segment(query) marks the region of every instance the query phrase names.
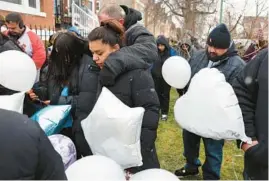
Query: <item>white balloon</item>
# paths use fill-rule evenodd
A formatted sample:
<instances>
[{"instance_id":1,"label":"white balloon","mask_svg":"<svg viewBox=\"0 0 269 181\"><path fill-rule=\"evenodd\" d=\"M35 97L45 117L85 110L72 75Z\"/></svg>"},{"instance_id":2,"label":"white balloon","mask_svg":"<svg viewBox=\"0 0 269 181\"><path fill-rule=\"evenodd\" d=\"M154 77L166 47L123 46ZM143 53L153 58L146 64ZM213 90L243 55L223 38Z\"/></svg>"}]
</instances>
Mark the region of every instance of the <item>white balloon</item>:
<instances>
[{"instance_id":1,"label":"white balloon","mask_svg":"<svg viewBox=\"0 0 269 181\"><path fill-rule=\"evenodd\" d=\"M3 109L17 112L22 114L23 112L23 106L25 95L25 93L23 92L19 92L21 93L16 93L12 95L1 95L0 98L0 108Z\"/></svg>"},{"instance_id":2,"label":"white balloon","mask_svg":"<svg viewBox=\"0 0 269 181\"><path fill-rule=\"evenodd\" d=\"M90 156L84 157L76 162L67 168L66 173L68 181L69 180L76 180L103 181L107 180L114 181L126 181L124 172L118 164L114 161L108 158L107 157L94 155L95 156Z\"/></svg>"},{"instance_id":3,"label":"white balloon","mask_svg":"<svg viewBox=\"0 0 269 181\"><path fill-rule=\"evenodd\" d=\"M173 174L172 173L162 169L149 169L137 173L132 176L131 177L130 181L179 181L179 179Z\"/></svg>"},{"instance_id":4,"label":"white balloon","mask_svg":"<svg viewBox=\"0 0 269 181\"><path fill-rule=\"evenodd\" d=\"M215 68L210 69L208 68L204 68L197 73L192 79L188 90L186 94L185 94L177 100L174 109L175 118L177 122L182 128L187 130L193 133L201 136L207 138L211 138L217 140L223 139L230 140L240 139L243 141L251 141L245 134L244 125L241 110L238 104L237 98L230 84L226 82L224 75Z\"/></svg>"},{"instance_id":5,"label":"white balloon","mask_svg":"<svg viewBox=\"0 0 269 181\"><path fill-rule=\"evenodd\" d=\"M9 89L17 91L27 91L31 89L35 83L36 77L37 72L36 67L32 59L26 54L22 52L14 50L9 50L11 51L6 51L2 53L0 53L0 84Z\"/></svg>"},{"instance_id":6,"label":"white balloon","mask_svg":"<svg viewBox=\"0 0 269 181\"><path fill-rule=\"evenodd\" d=\"M185 87L189 81L191 76L191 69L189 63L183 57L177 56L172 56L165 61L162 68L162 74L165 81L171 86L176 88L181 89Z\"/></svg>"},{"instance_id":7,"label":"white balloon","mask_svg":"<svg viewBox=\"0 0 269 181\"><path fill-rule=\"evenodd\" d=\"M92 111L86 119L82 120L81 124L86 139L94 155L102 155L110 158L117 162L123 169L140 166L143 164L142 160L140 140L141 134L142 123L145 109L141 107L131 108L127 106L105 87L103 87L102 91Z\"/></svg>"}]
</instances>

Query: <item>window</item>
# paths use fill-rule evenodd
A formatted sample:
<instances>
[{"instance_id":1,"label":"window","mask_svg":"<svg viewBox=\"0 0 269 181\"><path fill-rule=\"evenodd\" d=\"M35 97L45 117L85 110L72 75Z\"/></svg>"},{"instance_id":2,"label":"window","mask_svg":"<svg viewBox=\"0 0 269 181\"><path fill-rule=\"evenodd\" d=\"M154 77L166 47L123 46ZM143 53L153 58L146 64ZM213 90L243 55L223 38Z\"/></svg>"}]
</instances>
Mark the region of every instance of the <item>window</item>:
<instances>
[{"instance_id":1,"label":"window","mask_svg":"<svg viewBox=\"0 0 269 181\"><path fill-rule=\"evenodd\" d=\"M91 1L89 1L88 7L92 12L93 6L93 2Z\"/></svg>"},{"instance_id":2,"label":"window","mask_svg":"<svg viewBox=\"0 0 269 181\"><path fill-rule=\"evenodd\" d=\"M29 6L29 7L36 8L37 7L36 0L28 0Z\"/></svg>"},{"instance_id":3,"label":"window","mask_svg":"<svg viewBox=\"0 0 269 181\"><path fill-rule=\"evenodd\" d=\"M22 0L0 0L1 1L12 3L17 4L22 4L22 1L21 3Z\"/></svg>"},{"instance_id":4,"label":"window","mask_svg":"<svg viewBox=\"0 0 269 181\"><path fill-rule=\"evenodd\" d=\"M96 3L96 11L98 12L100 9L100 2L98 0Z\"/></svg>"},{"instance_id":5,"label":"window","mask_svg":"<svg viewBox=\"0 0 269 181\"><path fill-rule=\"evenodd\" d=\"M41 5L45 3L43 2L46 0L0 0L0 9L2 10L14 12L23 13L40 16L45 17L46 17L46 13L42 12L41 11Z\"/></svg>"}]
</instances>

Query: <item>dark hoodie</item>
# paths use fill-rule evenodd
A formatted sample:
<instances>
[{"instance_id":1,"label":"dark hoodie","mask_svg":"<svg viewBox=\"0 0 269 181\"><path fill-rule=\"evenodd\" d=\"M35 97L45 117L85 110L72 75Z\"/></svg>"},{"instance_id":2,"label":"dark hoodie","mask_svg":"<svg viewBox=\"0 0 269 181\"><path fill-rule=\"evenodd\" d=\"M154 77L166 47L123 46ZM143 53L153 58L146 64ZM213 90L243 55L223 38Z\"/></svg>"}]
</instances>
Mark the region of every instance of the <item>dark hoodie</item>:
<instances>
[{"instance_id":1,"label":"dark hoodie","mask_svg":"<svg viewBox=\"0 0 269 181\"><path fill-rule=\"evenodd\" d=\"M164 63L170 56L170 46L168 40L163 36L159 36L156 42L157 42L157 46L158 45L160 44L165 46L165 48L164 52L161 52L158 48L158 54L159 58L155 61L153 65L152 72L153 77L162 77L162 75L161 70Z\"/></svg>"},{"instance_id":2,"label":"dark hoodie","mask_svg":"<svg viewBox=\"0 0 269 181\"><path fill-rule=\"evenodd\" d=\"M109 74L105 81L108 82L112 82L120 75L125 72L132 63L131 61L138 61L143 64L148 68L151 66L154 61L158 59L157 46L153 35L143 26L137 22L142 19L141 13L131 8L122 5L121 7L123 8L126 14L124 27L125 25L126 32L125 34L126 46L122 48L116 53L118 58L116 59L110 56L107 59L101 72L101 74L105 73L107 75ZM134 60L128 59L126 60L122 58L121 54L129 54L136 57L138 58Z\"/></svg>"},{"instance_id":3,"label":"dark hoodie","mask_svg":"<svg viewBox=\"0 0 269 181\"><path fill-rule=\"evenodd\" d=\"M125 73L120 75L116 79L111 82L100 81L98 82L103 82L98 86L98 90L99 94L103 86L107 87L116 97L120 99L123 103L132 108L137 107L141 107L145 108L145 111L142 124L141 137L141 150L143 161L143 166L136 168L131 169L132 174L142 170L153 168L158 168L160 167L156 152L155 145L155 141L157 137L157 132L159 117L159 102L157 94L154 87L154 83L152 77L145 64L141 64L138 58L129 54L122 53L118 56L120 54L113 53L110 57L116 61L120 59L123 59L131 63L126 68ZM99 80L103 80L106 76L110 76L110 74L102 74L99 76Z\"/></svg>"}]
</instances>

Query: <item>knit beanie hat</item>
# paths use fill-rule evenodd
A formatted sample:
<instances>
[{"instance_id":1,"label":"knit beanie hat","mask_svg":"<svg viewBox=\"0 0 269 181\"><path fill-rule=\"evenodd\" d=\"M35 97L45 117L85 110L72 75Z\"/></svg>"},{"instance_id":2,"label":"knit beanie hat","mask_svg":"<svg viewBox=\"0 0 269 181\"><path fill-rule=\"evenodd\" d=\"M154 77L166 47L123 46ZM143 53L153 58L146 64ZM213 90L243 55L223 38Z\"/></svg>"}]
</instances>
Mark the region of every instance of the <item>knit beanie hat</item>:
<instances>
[{"instance_id":1,"label":"knit beanie hat","mask_svg":"<svg viewBox=\"0 0 269 181\"><path fill-rule=\"evenodd\" d=\"M216 48L225 49L229 48L231 40L231 36L229 31L225 24L220 24L211 31L209 35L207 40L207 44Z\"/></svg>"}]
</instances>

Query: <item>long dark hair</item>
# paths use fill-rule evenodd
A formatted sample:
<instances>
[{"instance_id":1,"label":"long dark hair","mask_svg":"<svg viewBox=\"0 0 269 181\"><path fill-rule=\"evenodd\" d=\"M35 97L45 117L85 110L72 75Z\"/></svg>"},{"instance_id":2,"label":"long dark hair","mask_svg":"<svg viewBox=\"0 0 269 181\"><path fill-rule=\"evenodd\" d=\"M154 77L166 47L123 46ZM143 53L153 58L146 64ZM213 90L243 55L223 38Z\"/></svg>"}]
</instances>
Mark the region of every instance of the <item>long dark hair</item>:
<instances>
[{"instance_id":1,"label":"long dark hair","mask_svg":"<svg viewBox=\"0 0 269 181\"><path fill-rule=\"evenodd\" d=\"M90 41L101 40L104 44L108 44L112 46L116 45L117 43L121 48L124 44L125 36L124 37L125 32L124 27L116 20L111 19L102 22L100 27L95 28L88 36L88 40Z\"/></svg>"},{"instance_id":2,"label":"long dark hair","mask_svg":"<svg viewBox=\"0 0 269 181\"><path fill-rule=\"evenodd\" d=\"M75 36L71 33L66 32L58 35L53 44L53 48L51 54L49 63L48 74L49 77L56 81L57 84L64 84L70 77L74 68L79 66L80 59L81 59L84 53L85 44L87 44L88 43L84 40Z\"/></svg>"}]
</instances>

